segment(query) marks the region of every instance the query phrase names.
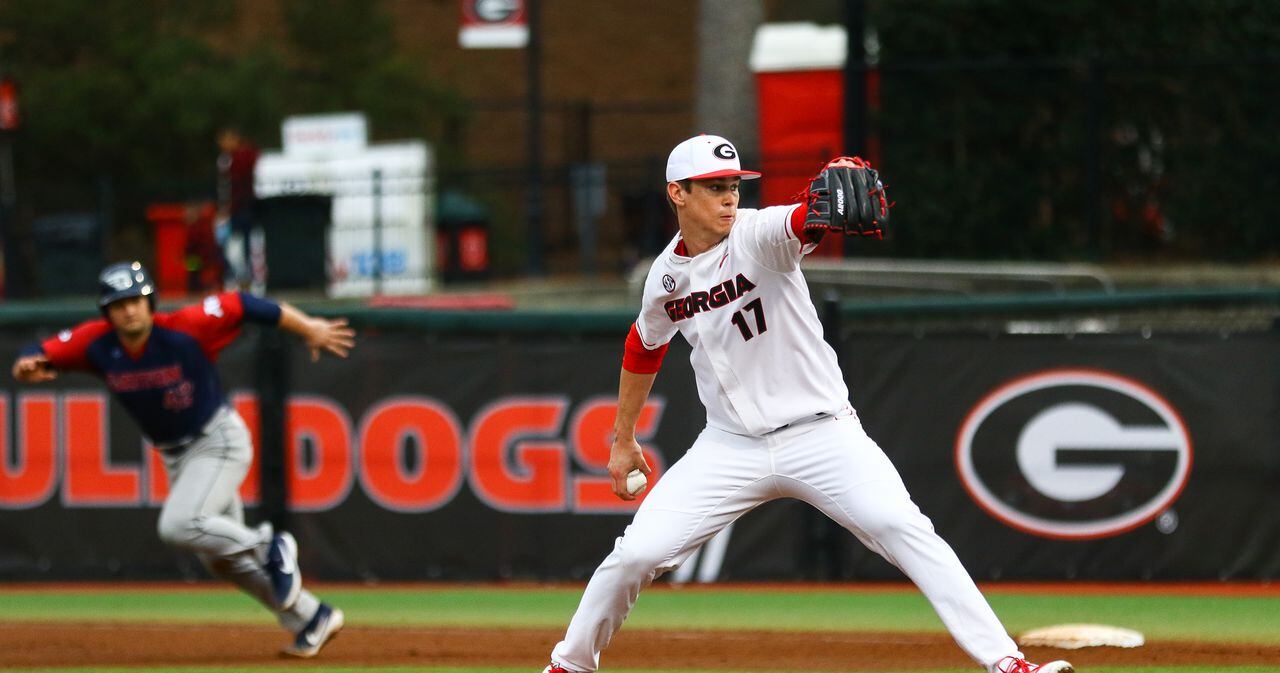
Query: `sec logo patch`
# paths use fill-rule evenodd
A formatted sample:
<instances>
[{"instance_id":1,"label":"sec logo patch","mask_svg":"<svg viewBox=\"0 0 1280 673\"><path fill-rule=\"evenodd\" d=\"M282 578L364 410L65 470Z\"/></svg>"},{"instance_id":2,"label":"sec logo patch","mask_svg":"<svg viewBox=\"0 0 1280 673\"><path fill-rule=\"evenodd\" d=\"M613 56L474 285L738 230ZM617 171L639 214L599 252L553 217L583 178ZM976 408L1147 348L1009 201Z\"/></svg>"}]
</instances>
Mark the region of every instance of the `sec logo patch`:
<instances>
[{"instance_id":1,"label":"sec logo patch","mask_svg":"<svg viewBox=\"0 0 1280 673\"><path fill-rule=\"evenodd\" d=\"M1030 534L1059 539L1092 539L1119 535L1155 519L1179 497L1189 477L1192 460L1191 437L1179 414L1168 401L1143 384L1115 374L1094 370L1050 370L1015 379L990 393L970 411L957 436L955 457L958 473L966 490L985 511L1006 524Z\"/></svg>"},{"instance_id":2,"label":"sec logo patch","mask_svg":"<svg viewBox=\"0 0 1280 673\"><path fill-rule=\"evenodd\" d=\"M674 278L670 274L665 274L662 279L663 288L668 292L674 292L676 285Z\"/></svg>"}]
</instances>

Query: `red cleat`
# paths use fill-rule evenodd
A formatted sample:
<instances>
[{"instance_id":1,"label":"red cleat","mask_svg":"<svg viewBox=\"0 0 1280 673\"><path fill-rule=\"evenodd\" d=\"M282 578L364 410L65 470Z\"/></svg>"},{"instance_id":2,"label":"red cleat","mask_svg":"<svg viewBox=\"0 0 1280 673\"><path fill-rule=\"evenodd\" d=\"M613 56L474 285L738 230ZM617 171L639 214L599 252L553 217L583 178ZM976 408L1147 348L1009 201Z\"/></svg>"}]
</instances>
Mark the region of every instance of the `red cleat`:
<instances>
[{"instance_id":1,"label":"red cleat","mask_svg":"<svg viewBox=\"0 0 1280 673\"><path fill-rule=\"evenodd\" d=\"M1061 660L1052 661L1045 664L1032 664L1021 658L1010 656L999 661L993 669L991 673L1074 673L1075 669L1069 662Z\"/></svg>"}]
</instances>

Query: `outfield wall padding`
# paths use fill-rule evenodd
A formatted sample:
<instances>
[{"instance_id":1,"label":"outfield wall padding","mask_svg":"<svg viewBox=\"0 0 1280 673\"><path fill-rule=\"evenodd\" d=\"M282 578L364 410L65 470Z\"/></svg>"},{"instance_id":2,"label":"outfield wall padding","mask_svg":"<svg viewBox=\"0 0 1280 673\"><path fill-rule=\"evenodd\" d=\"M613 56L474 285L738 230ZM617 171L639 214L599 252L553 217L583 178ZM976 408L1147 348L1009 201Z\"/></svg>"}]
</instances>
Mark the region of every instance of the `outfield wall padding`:
<instances>
[{"instance_id":1,"label":"outfield wall padding","mask_svg":"<svg viewBox=\"0 0 1280 673\"><path fill-rule=\"evenodd\" d=\"M867 430L893 460L921 509L978 579L1274 579L1280 575L1280 510L1274 503L1280 480L1280 349L1275 332L1232 334L1106 335L850 334L840 346L852 400ZM294 346L287 457L292 518L308 577L337 580L581 579L589 576L627 524L631 507L610 496L603 468L607 460L623 333L548 334L518 331L443 333L367 328L352 358L311 364ZM54 384L0 386L0 580L204 577L193 557L161 546L154 528L167 484L135 427L92 376L70 373ZM901 579L899 572L804 504L775 501L753 511L677 573L678 579ZM694 441L704 422L683 340L675 339L639 428L659 475ZM234 403L256 428L253 339L243 338L223 353L219 368ZM51 329L11 326L0 332L0 352L9 353ZM243 490L251 523L260 519L255 470Z\"/></svg>"}]
</instances>

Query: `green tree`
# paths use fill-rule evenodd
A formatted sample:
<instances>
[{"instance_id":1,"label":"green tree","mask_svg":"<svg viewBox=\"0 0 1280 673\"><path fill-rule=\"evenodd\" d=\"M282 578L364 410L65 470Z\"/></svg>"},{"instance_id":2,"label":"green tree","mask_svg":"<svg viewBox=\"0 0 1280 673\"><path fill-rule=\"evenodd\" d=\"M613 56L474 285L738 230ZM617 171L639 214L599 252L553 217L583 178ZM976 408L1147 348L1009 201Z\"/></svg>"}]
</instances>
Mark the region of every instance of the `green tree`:
<instances>
[{"instance_id":1,"label":"green tree","mask_svg":"<svg viewBox=\"0 0 1280 673\"><path fill-rule=\"evenodd\" d=\"M281 120L291 114L355 110L368 114L372 134L379 138L416 137L440 140L446 120L460 113L456 95L422 78L397 54L391 22L378 3L349 0L280 0L284 40L249 44L236 43L234 32L244 4L155 0L4 0L0 6L0 67L20 83L23 127L15 142L19 192L26 218L54 210L88 208L101 197L96 185L107 179L113 192L117 229L134 246L145 236L141 210L150 200L212 197L215 186L215 136L221 126L236 125L264 146L276 144Z\"/></svg>"},{"instance_id":2,"label":"green tree","mask_svg":"<svg viewBox=\"0 0 1280 673\"><path fill-rule=\"evenodd\" d=\"M871 0L868 18L879 36L884 101L877 122L883 143L886 174L895 179L894 197L901 203L892 254L986 258L1230 258L1275 255L1280 249L1271 214L1280 211L1280 192L1256 189L1260 183L1274 185L1280 150L1280 123L1270 82L1280 59L1280 5L1239 0L1064 0L1047 4L999 0Z\"/></svg>"},{"instance_id":3,"label":"green tree","mask_svg":"<svg viewBox=\"0 0 1280 673\"><path fill-rule=\"evenodd\" d=\"M425 134L434 139L441 139L445 122L461 113L461 102L455 93L423 81L411 63L399 55L393 36L391 18L384 13L372 10L371 4L362 0L294 0L283 4L290 47L289 89L291 101L284 109L287 114L321 111L361 110L369 116L373 133L385 138L419 137Z\"/></svg>"}]
</instances>

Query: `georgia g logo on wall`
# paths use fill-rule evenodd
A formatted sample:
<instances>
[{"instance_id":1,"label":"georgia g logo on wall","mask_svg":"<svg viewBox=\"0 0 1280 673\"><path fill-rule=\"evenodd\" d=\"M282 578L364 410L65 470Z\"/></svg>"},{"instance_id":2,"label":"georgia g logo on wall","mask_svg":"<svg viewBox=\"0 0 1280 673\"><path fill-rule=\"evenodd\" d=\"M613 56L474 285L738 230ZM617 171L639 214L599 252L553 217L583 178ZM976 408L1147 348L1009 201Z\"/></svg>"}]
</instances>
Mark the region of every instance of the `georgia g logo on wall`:
<instances>
[{"instance_id":1,"label":"georgia g logo on wall","mask_svg":"<svg viewBox=\"0 0 1280 673\"><path fill-rule=\"evenodd\" d=\"M1098 370L1060 369L1023 376L991 392L969 413L958 434L955 459L963 485L980 506L1002 522L1027 533L1057 539L1091 539L1118 535L1150 522L1178 498L1189 476L1193 452L1187 428L1174 408L1155 391L1131 379Z\"/></svg>"},{"instance_id":2,"label":"georgia g logo on wall","mask_svg":"<svg viewBox=\"0 0 1280 673\"><path fill-rule=\"evenodd\" d=\"M518 16L523 10L523 0L466 0L463 4L465 14L473 17L480 22L490 24L508 23Z\"/></svg>"}]
</instances>

